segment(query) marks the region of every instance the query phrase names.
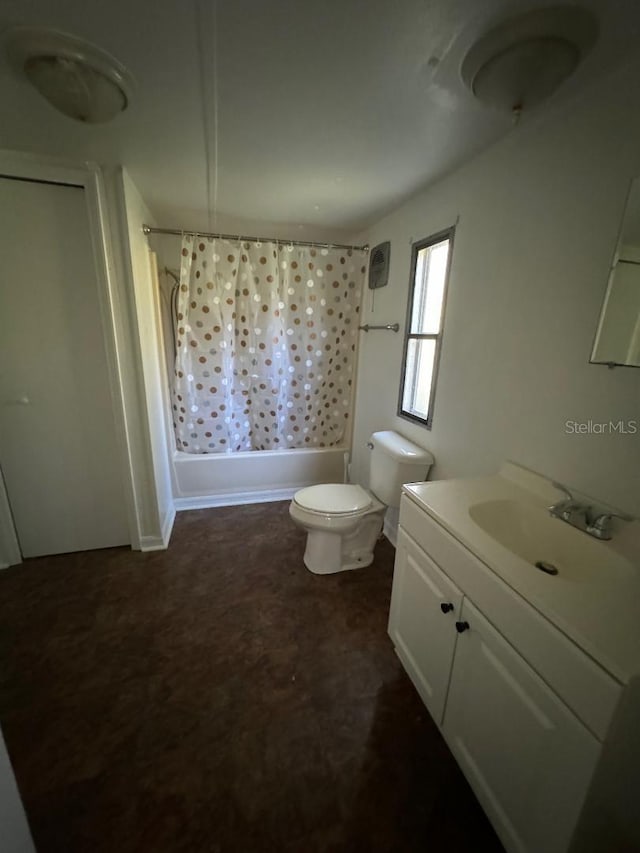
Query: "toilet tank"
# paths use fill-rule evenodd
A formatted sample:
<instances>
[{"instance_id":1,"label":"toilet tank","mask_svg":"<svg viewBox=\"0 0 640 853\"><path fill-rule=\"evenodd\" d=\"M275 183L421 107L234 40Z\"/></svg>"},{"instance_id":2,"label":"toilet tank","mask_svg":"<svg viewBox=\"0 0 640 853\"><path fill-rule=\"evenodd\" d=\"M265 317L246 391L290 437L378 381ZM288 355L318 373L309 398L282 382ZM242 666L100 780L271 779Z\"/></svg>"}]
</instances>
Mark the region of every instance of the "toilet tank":
<instances>
[{"instance_id":1,"label":"toilet tank","mask_svg":"<svg viewBox=\"0 0 640 853\"><path fill-rule=\"evenodd\" d=\"M406 439L395 431L381 431L373 433L370 440L372 445L370 461L370 489L386 506L399 507L402 485L406 483L424 481L435 459L430 452Z\"/></svg>"}]
</instances>

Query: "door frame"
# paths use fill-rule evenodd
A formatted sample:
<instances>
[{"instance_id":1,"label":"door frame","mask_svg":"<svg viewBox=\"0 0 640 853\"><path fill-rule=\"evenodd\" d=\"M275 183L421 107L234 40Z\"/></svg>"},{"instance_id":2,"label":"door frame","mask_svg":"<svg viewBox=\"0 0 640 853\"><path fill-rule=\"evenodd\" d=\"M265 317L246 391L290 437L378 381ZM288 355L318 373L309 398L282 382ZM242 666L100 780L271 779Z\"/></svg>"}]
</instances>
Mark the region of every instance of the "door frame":
<instances>
[{"instance_id":1,"label":"door frame","mask_svg":"<svg viewBox=\"0 0 640 853\"><path fill-rule=\"evenodd\" d=\"M114 274L107 210L107 199L102 172L97 164L90 162L77 162L30 153L0 150L0 177L15 178L76 186L83 189L90 234L109 379L109 388L113 405L114 423L126 504L128 523L132 548L140 549L140 536L133 480L131 443L127 428L125 389L135 382L135 378L127 375L118 352L118 317L127 306L122 306ZM0 568L23 562L4 481L0 475Z\"/></svg>"}]
</instances>

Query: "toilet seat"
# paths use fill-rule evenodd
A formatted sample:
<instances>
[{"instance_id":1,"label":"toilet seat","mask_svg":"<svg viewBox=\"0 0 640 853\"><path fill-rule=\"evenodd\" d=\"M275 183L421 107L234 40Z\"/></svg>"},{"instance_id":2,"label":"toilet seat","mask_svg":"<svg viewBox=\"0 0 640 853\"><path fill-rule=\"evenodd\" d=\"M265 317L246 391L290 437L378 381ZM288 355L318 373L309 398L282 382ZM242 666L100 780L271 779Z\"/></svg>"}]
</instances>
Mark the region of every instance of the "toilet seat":
<instances>
[{"instance_id":1,"label":"toilet seat","mask_svg":"<svg viewBox=\"0 0 640 853\"><path fill-rule=\"evenodd\" d=\"M372 450L369 491L355 484L333 483L310 486L296 491L289 506L289 514L294 524L306 532L307 537L303 560L306 567L315 574L327 574L365 567L373 562L376 543L383 529L387 507L397 508L400 503L402 484L425 479L433 460L431 454L391 430L372 433L369 445ZM389 523L395 520L392 515Z\"/></svg>"},{"instance_id":2,"label":"toilet seat","mask_svg":"<svg viewBox=\"0 0 640 853\"><path fill-rule=\"evenodd\" d=\"M382 527L386 508L375 496L358 486L343 484L323 484L302 489L296 493L289 507L290 517L296 525L306 531L307 539L304 556L304 563L309 570L317 575L365 567L374 560L374 548Z\"/></svg>"},{"instance_id":3,"label":"toilet seat","mask_svg":"<svg viewBox=\"0 0 640 853\"><path fill-rule=\"evenodd\" d=\"M342 484L320 484L301 489L294 496L294 503L307 512L313 514L346 517L363 514L372 504L372 496L358 485Z\"/></svg>"}]
</instances>

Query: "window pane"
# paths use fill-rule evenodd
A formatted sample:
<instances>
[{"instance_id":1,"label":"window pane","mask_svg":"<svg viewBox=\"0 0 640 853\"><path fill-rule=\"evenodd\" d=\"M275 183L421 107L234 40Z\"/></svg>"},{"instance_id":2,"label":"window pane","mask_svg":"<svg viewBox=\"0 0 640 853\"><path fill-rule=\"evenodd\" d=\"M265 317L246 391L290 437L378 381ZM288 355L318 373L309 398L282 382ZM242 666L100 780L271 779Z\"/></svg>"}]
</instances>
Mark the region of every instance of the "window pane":
<instances>
[{"instance_id":1,"label":"window pane","mask_svg":"<svg viewBox=\"0 0 640 853\"><path fill-rule=\"evenodd\" d=\"M417 257L415 277L415 292L413 305L410 331L414 334L436 334L440 331L447 264L450 240L449 239L420 250Z\"/></svg>"},{"instance_id":2,"label":"window pane","mask_svg":"<svg viewBox=\"0 0 640 853\"><path fill-rule=\"evenodd\" d=\"M423 340L409 339L408 346L402 409L406 412L427 420L435 359L436 345L436 339L427 339Z\"/></svg>"}]
</instances>

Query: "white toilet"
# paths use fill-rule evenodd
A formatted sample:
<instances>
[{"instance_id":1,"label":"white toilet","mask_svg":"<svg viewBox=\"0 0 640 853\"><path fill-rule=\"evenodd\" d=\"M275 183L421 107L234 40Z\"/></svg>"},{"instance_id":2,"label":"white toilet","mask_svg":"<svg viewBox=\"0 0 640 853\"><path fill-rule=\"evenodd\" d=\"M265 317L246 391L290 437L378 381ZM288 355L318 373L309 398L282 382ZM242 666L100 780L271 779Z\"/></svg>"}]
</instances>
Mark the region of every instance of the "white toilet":
<instances>
[{"instance_id":1,"label":"white toilet","mask_svg":"<svg viewBox=\"0 0 640 853\"><path fill-rule=\"evenodd\" d=\"M391 430L372 433L369 445L371 449L370 470L370 493L358 485L342 484L322 484L301 489L294 496L289 508L290 516L297 525L308 532L304 561L309 570L318 574L331 573L368 566L373 561L375 544L381 531L387 506L399 507L402 484L425 480L434 461L432 454Z\"/></svg>"}]
</instances>

